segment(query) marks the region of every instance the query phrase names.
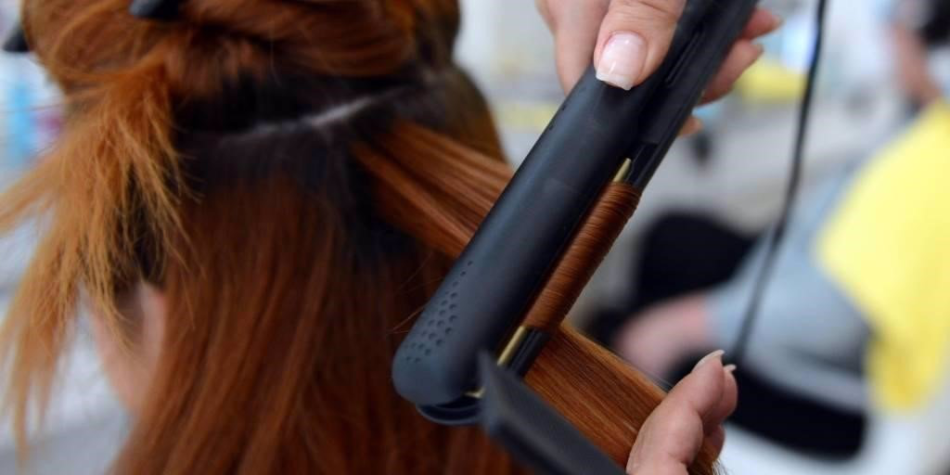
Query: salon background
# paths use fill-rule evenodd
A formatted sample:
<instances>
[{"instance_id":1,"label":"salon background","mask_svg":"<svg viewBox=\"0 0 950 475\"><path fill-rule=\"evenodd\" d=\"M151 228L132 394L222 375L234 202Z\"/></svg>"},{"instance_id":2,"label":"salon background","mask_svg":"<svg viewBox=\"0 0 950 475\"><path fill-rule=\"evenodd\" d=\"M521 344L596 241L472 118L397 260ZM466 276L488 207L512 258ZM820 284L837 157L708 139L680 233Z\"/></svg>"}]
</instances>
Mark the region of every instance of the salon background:
<instances>
[{"instance_id":1,"label":"salon background","mask_svg":"<svg viewBox=\"0 0 950 475\"><path fill-rule=\"evenodd\" d=\"M703 133L678 142L660 170L633 221L576 308L572 319L608 344L613 342L632 314L673 295L714 287L733 278L755 242L777 217L788 169L795 116L814 29L811 0L763 1L786 20L782 30L764 40L766 55L740 82L729 98L697 112L707 125ZM896 410L875 403L858 367L859 391L828 396L807 376L783 380L782 364L766 366L765 374L755 374L756 367L742 368L740 411L730 429L723 460L730 474L950 473L950 464L941 446L922 442L923 438L950 439L950 390L938 389L915 405ZM909 97L899 78L891 27L897 22L912 25L926 0L832 0L827 46L807 151L805 195L813 194L844 170L858 167L906 128L923 106ZM517 163L526 153L563 98L553 67L553 44L529 0L462 0L465 24L459 46L459 58L490 97L510 158ZM88 335L80 335L61 383L45 430L33 442L34 463L25 474L101 474L122 439L127 419L107 387ZM0 182L7 183L27 169L61 129L56 94L30 56L0 54ZM0 307L4 307L30 254L35 228L27 226L0 243ZM14 445L8 425L0 429L0 474L16 473ZM939 83L950 93L947 51L933 51L930 63ZM16 17L16 1L0 2L0 30L7 31ZM837 309L817 304L813 318L835 323ZM774 290L792 300L814 298L792 286ZM675 380L675 370L656 376L661 383ZM950 313L933 317L950 319Z\"/></svg>"}]
</instances>

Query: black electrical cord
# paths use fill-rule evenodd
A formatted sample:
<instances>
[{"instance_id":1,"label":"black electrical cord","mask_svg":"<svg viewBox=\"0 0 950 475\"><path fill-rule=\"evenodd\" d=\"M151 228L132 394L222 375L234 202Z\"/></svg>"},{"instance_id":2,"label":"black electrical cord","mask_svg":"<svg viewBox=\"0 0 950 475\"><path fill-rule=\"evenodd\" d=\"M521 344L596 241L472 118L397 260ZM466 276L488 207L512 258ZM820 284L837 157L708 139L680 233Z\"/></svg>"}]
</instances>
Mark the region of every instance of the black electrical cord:
<instances>
[{"instance_id":1,"label":"black electrical cord","mask_svg":"<svg viewBox=\"0 0 950 475\"><path fill-rule=\"evenodd\" d=\"M825 22L828 0L819 0L817 7L815 40L804 93L800 107L790 175L779 220L767 239L765 255L751 294L734 347L730 355L732 361L739 363L744 359L750 338L761 309L763 298L774 273L773 269L784 240L799 189L804 161L804 150L814 92L816 85L825 30Z\"/></svg>"}]
</instances>

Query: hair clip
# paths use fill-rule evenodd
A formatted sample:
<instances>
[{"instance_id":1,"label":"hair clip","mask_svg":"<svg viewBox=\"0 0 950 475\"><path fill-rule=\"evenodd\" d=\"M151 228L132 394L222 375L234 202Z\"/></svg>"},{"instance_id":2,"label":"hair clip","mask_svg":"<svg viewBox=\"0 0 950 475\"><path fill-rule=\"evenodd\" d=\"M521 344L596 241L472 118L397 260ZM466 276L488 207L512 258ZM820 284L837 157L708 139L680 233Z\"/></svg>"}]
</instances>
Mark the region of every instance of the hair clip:
<instances>
[{"instance_id":1,"label":"hair clip","mask_svg":"<svg viewBox=\"0 0 950 475\"><path fill-rule=\"evenodd\" d=\"M21 25L17 24L2 45L3 51L10 53L21 54L29 53L30 49L24 32Z\"/></svg>"},{"instance_id":2,"label":"hair clip","mask_svg":"<svg viewBox=\"0 0 950 475\"><path fill-rule=\"evenodd\" d=\"M183 0L133 0L128 11L135 16L143 19L163 21L170 21L177 18Z\"/></svg>"}]
</instances>

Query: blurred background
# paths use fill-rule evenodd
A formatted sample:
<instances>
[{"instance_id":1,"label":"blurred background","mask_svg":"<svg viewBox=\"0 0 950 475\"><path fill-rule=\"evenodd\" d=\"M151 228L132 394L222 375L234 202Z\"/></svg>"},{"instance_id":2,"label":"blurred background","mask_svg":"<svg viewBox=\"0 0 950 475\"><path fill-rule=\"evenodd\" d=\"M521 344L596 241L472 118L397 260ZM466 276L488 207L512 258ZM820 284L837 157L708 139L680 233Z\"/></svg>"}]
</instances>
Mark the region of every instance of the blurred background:
<instances>
[{"instance_id":1,"label":"blurred background","mask_svg":"<svg viewBox=\"0 0 950 475\"><path fill-rule=\"evenodd\" d=\"M896 357L927 374L902 387L882 386L872 367L876 342L890 338L891 314L861 300L861 290L869 285L835 246L837 234L877 235L877 229L861 229L857 219L838 225L853 201L851 191L913 131L925 127L950 92L950 61L946 42L948 2L937 0L831 0L828 34L806 154L805 178L802 193L746 359L738 371L741 406L729 428L723 463L729 474L950 473L950 385L945 384L943 337L927 340L932 349L918 354L911 343ZM575 309L573 321L665 385L673 384L702 353L732 345L754 282L759 244L778 216L788 174L796 117L814 33L814 0L762 0L785 20L784 28L764 40L766 54L725 100L698 110L706 129L677 142L651 185L635 217ZM553 42L531 0L462 0L464 26L457 57L489 96L511 161L519 164L564 97L554 71ZM34 466L18 472L9 426L0 428L0 473L101 474L123 438L126 417L107 387L89 338L81 334L63 374L44 433L33 445ZM56 92L28 54L0 54L0 184L25 171L61 128ZM30 253L33 234L29 226L0 242L0 306L4 306ZM946 297L938 305L918 310L901 329L914 335L950 329L933 321L950 321ZM16 21L16 1L0 2L0 27L5 33ZM940 143L938 138L907 153L928 154ZM893 274L907 273L898 255Z\"/></svg>"}]
</instances>

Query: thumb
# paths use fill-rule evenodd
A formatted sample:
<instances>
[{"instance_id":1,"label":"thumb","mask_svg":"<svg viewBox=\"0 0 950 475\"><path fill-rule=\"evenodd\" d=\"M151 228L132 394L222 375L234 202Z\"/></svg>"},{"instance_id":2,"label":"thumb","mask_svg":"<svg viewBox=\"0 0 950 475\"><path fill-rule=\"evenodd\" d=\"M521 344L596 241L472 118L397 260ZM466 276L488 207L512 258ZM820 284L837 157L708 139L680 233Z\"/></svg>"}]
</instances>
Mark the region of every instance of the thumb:
<instances>
[{"instance_id":1,"label":"thumb","mask_svg":"<svg viewBox=\"0 0 950 475\"><path fill-rule=\"evenodd\" d=\"M733 377L725 372L722 363L722 350L709 355L699 362L693 372L676 385L663 401L646 420L638 435L627 464L627 473L639 475L687 475L687 469L702 448L706 435L713 435L734 407L734 396L735 386L727 384L726 379ZM727 405L723 407L723 398L728 396Z\"/></svg>"},{"instance_id":2,"label":"thumb","mask_svg":"<svg viewBox=\"0 0 950 475\"><path fill-rule=\"evenodd\" d=\"M639 84L657 69L667 54L678 21L683 11L685 0L611 0L608 12L601 26L594 58L598 79L613 85L627 90Z\"/></svg>"}]
</instances>

